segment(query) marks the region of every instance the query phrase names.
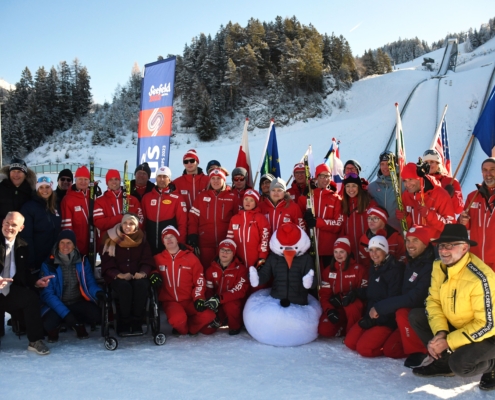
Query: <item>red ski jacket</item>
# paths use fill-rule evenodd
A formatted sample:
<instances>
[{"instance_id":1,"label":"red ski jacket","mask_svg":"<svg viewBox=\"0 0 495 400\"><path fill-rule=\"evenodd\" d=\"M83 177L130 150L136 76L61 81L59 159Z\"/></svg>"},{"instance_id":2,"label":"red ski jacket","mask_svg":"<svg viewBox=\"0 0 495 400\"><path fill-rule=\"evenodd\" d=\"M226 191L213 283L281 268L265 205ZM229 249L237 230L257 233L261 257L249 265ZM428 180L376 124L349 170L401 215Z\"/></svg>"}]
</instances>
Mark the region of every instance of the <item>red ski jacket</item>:
<instances>
[{"instance_id":1,"label":"red ski jacket","mask_svg":"<svg viewBox=\"0 0 495 400\"><path fill-rule=\"evenodd\" d=\"M385 236L387 240L389 247L389 252L396 260L405 264L406 262L406 251L404 239L401 233L400 233L391 226L387 224L385 228ZM370 229L368 229L365 234L361 237L359 245L359 253L360 263L368 268L371 266L372 262L367 249L367 245L370 239L376 235L372 233Z\"/></svg>"},{"instance_id":2,"label":"red ski jacket","mask_svg":"<svg viewBox=\"0 0 495 400\"><path fill-rule=\"evenodd\" d=\"M463 199L461 187L457 179L454 179L452 185L454 188L454 195L451 199L452 204L453 208L455 214L460 214L463 210L465 205ZM435 174L431 176L433 176L436 180L440 182L441 186L445 189L446 186L449 185L453 178L446 175L439 174Z\"/></svg>"},{"instance_id":3,"label":"red ski jacket","mask_svg":"<svg viewBox=\"0 0 495 400\"><path fill-rule=\"evenodd\" d=\"M378 205L373 199L367 208L361 213L357 212L357 197L350 198L350 209L351 211L350 215L343 214L342 234L347 236L349 238L351 245L351 249L356 259L359 259L359 245L361 237L369 228L367 219L368 215L367 210Z\"/></svg>"},{"instance_id":4,"label":"red ski jacket","mask_svg":"<svg viewBox=\"0 0 495 400\"><path fill-rule=\"evenodd\" d=\"M258 259L267 259L269 252L269 242L271 235L271 230L268 221L264 215L259 212L259 206L253 210L246 211L242 210L231 218L227 238L234 240L237 246L236 256L248 267L255 266Z\"/></svg>"},{"instance_id":5,"label":"red ski jacket","mask_svg":"<svg viewBox=\"0 0 495 400\"><path fill-rule=\"evenodd\" d=\"M112 228L122 220L123 206L123 195L121 190L115 192L111 190L107 190L102 196L95 200L95 206L93 218L94 218L94 225L99 229L102 234L106 232L107 230ZM127 196L129 203L129 212L137 215L139 220L139 226L142 230L144 220L140 202L136 197L129 195Z\"/></svg>"},{"instance_id":6,"label":"red ski jacket","mask_svg":"<svg viewBox=\"0 0 495 400\"><path fill-rule=\"evenodd\" d=\"M245 298L249 287L248 278L248 269L238 259L234 258L227 268L223 269L217 260L212 262L210 266L206 271L206 299L214 295L219 295L220 303L223 304L235 300L239 300Z\"/></svg>"},{"instance_id":7,"label":"red ski jacket","mask_svg":"<svg viewBox=\"0 0 495 400\"><path fill-rule=\"evenodd\" d=\"M288 222L292 222L298 225L303 229L305 229L305 224L300 207L296 203L292 201L287 194L283 200L279 201L277 205L274 205L271 200L267 198L259 203L260 212L266 217L269 222L271 229L271 233L275 232L280 224Z\"/></svg>"},{"instance_id":8,"label":"red ski jacket","mask_svg":"<svg viewBox=\"0 0 495 400\"><path fill-rule=\"evenodd\" d=\"M76 236L76 247L82 255L88 255L89 251L89 222L88 218L89 214L89 197L90 191L89 189L84 193L75 189L75 183L68 190L61 203L61 211L62 217L61 228L62 230L69 229L73 230Z\"/></svg>"},{"instance_id":9,"label":"red ski jacket","mask_svg":"<svg viewBox=\"0 0 495 400\"><path fill-rule=\"evenodd\" d=\"M288 190L287 188L287 193L289 194L291 199L298 205L299 199L302 195L306 187L306 185L304 184L300 186L294 180L291 185L291 186Z\"/></svg>"},{"instance_id":10,"label":"red ski jacket","mask_svg":"<svg viewBox=\"0 0 495 400\"><path fill-rule=\"evenodd\" d=\"M186 206L188 211L190 210L198 194L202 191L206 189L208 185L210 180L209 176L201 172L197 173L199 174L193 175L184 174L173 181L174 186L175 185L177 193L182 195L186 202Z\"/></svg>"},{"instance_id":11,"label":"red ski jacket","mask_svg":"<svg viewBox=\"0 0 495 400\"><path fill-rule=\"evenodd\" d=\"M159 300L163 302L170 302L193 301L205 298L205 283L203 271L203 267L198 259L191 250L181 250L173 256L166 250L154 256L155 264L162 278L163 284L159 296Z\"/></svg>"}]
</instances>

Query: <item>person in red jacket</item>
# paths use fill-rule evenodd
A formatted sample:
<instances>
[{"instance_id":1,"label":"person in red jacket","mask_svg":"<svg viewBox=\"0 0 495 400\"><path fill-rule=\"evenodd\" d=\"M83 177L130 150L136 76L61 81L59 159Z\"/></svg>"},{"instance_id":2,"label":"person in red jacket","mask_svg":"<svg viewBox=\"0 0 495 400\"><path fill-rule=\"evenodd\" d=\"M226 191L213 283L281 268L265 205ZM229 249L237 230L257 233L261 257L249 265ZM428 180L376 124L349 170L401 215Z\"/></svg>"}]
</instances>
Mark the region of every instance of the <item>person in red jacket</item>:
<instances>
[{"instance_id":1,"label":"person in red jacket","mask_svg":"<svg viewBox=\"0 0 495 400\"><path fill-rule=\"evenodd\" d=\"M406 190L402 194L402 200L405 211L396 210L396 216L400 221L405 215L409 227L414 224L428 227L430 230L430 236L433 240L439 237L444 228L445 224L451 224L454 220L455 215L450 196L446 190L442 188L439 182L434 178L425 174L426 171L424 165L419 166L414 163L408 163L403 169L401 174ZM418 171L422 176L418 175Z\"/></svg>"},{"instance_id":2,"label":"person in red jacket","mask_svg":"<svg viewBox=\"0 0 495 400\"><path fill-rule=\"evenodd\" d=\"M343 181L342 210L344 217L342 228L342 234L349 238L351 245L351 250L355 258L359 260L359 243L362 236L369 228L367 219L368 215L367 212L369 208L378 204L372 199L367 190L368 181L356 174L352 172L346 175Z\"/></svg>"},{"instance_id":3,"label":"person in red jacket","mask_svg":"<svg viewBox=\"0 0 495 400\"><path fill-rule=\"evenodd\" d=\"M271 235L270 225L264 215L260 213L258 205L260 198L259 193L252 189L245 190L243 198L243 208L239 212L231 218L227 238L232 239L236 245L236 255L246 267L263 265L269 253L269 242Z\"/></svg>"},{"instance_id":4,"label":"person in red jacket","mask_svg":"<svg viewBox=\"0 0 495 400\"><path fill-rule=\"evenodd\" d=\"M294 165L293 172L294 179L290 187L287 192L292 200L297 204L300 196L303 195L306 189L306 171L304 163L298 163Z\"/></svg>"},{"instance_id":5,"label":"person in red jacket","mask_svg":"<svg viewBox=\"0 0 495 400\"><path fill-rule=\"evenodd\" d=\"M219 245L219 251L218 258L212 262L206 272L206 297L205 306L215 312L217 316L213 322L201 331L203 334L213 334L220 326L229 325L229 335L235 335L239 334L242 326L242 314L244 302L249 287L248 278L248 269L235 257L236 249L236 245L232 239L225 239Z\"/></svg>"},{"instance_id":6,"label":"person in red jacket","mask_svg":"<svg viewBox=\"0 0 495 400\"><path fill-rule=\"evenodd\" d=\"M309 209L307 209L307 197L303 195L299 197L298 203L304 215L305 222L308 229L316 228L316 234L318 250L321 265L328 265L332 259L333 251L332 245L338 237L342 227L343 217L340 196L334 191L330 187L332 176L330 169L326 164L321 164L316 167L316 172L315 172L317 188L313 190L313 198L315 214Z\"/></svg>"},{"instance_id":7,"label":"person in red jacket","mask_svg":"<svg viewBox=\"0 0 495 400\"><path fill-rule=\"evenodd\" d=\"M174 226L167 226L162 232L162 238L165 250L153 257L158 270L151 274L150 280L153 285L160 288L159 298L169 323L173 329L173 333L182 335L189 334L194 335L214 320L216 316L214 312L205 307L205 282L202 265L194 253L183 244L179 244L180 234Z\"/></svg>"},{"instance_id":8,"label":"person in red jacket","mask_svg":"<svg viewBox=\"0 0 495 400\"><path fill-rule=\"evenodd\" d=\"M200 161L196 151L197 150L191 149L184 154L183 158L184 170L183 175L177 178L173 182L177 190L184 198L186 202L186 206L188 211L190 210L198 194L202 191L207 188L210 180L209 176L204 174L202 169L199 166Z\"/></svg>"},{"instance_id":9,"label":"person in red jacket","mask_svg":"<svg viewBox=\"0 0 495 400\"><path fill-rule=\"evenodd\" d=\"M110 168L106 175L106 182L108 189L102 196L95 200L95 206L93 218L95 227L99 230L102 235L108 230L121 222L123 213L123 195L121 185L121 179L119 171ZM127 193L127 196L129 207L128 213L134 214L138 217L140 228L142 228L144 220L140 203L137 198Z\"/></svg>"},{"instance_id":10,"label":"person in red jacket","mask_svg":"<svg viewBox=\"0 0 495 400\"><path fill-rule=\"evenodd\" d=\"M188 232L187 243L194 248L199 248L201 263L205 269L210 265L218 253L218 244L226 237L231 218L239 212L239 204L237 196L234 192L226 190L226 177L224 171L220 169L215 169L210 172L210 183L207 189L198 195L189 213Z\"/></svg>"},{"instance_id":11,"label":"person in red jacket","mask_svg":"<svg viewBox=\"0 0 495 400\"><path fill-rule=\"evenodd\" d=\"M285 223L292 222L304 229L305 229L305 225L302 212L300 208L290 197L286 190L286 186L285 181L280 178L275 178L270 185L270 197L259 203L261 213L265 215L270 224L271 232L275 232L281 224Z\"/></svg>"},{"instance_id":12,"label":"person in red jacket","mask_svg":"<svg viewBox=\"0 0 495 400\"><path fill-rule=\"evenodd\" d=\"M166 226L171 225L177 228L180 233L180 242L185 244L185 239L187 232L187 212L186 203L183 197L177 193L175 186L171 182L172 174L170 168L164 166L157 169L156 174L156 185L154 189L143 197L142 204L146 236L154 255L160 253L164 248L160 233Z\"/></svg>"},{"instance_id":13,"label":"person in red jacket","mask_svg":"<svg viewBox=\"0 0 495 400\"><path fill-rule=\"evenodd\" d=\"M361 319L364 308L364 304L356 295L355 289L367 286L368 274L366 268L359 264L352 258L349 238L342 236L336 240L333 246L334 250L334 255L330 265L323 270L322 286L319 292L320 301L323 312L319 323L318 330L319 334L326 337L345 336L351 327Z\"/></svg>"},{"instance_id":14,"label":"person in red jacket","mask_svg":"<svg viewBox=\"0 0 495 400\"><path fill-rule=\"evenodd\" d=\"M86 166L81 166L76 170L75 177L75 183L68 190L61 204L62 221L61 226L61 230L69 229L75 232L77 242L76 246L82 255L88 255L89 251L89 201L90 190L88 190L90 181L90 172Z\"/></svg>"},{"instance_id":15,"label":"person in red jacket","mask_svg":"<svg viewBox=\"0 0 495 400\"><path fill-rule=\"evenodd\" d=\"M423 161L429 163L429 175L435 178L449 194L451 198L453 209L456 214L460 214L464 208L464 202L461 187L457 179L454 179L450 176L449 176L442 163L442 160L439 153L433 149L427 149L423 155Z\"/></svg>"},{"instance_id":16,"label":"person in red jacket","mask_svg":"<svg viewBox=\"0 0 495 400\"><path fill-rule=\"evenodd\" d=\"M238 197L240 203L242 203L242 199L245 191L252 188L248 186L248 179L249 177L248 172L245 168L241 167L236 167L232 172L232 190Z\"/></svg>"},{"instance_id":17,"label":"person in red jacket","mask_svg":"<svg viewBox=\"0 0 495 400\"><path fill-rule=\"evenodd\" d=\"M470 205L469 209L462 212L459 218L459 223L465 225L470 232L470 239L478 243L478 246L472 247L470 251L478 257L493 270L495 271L495 233L495 218L492 220L495 207L495 158L491 157L483 161L482 168L483 184L477 185L477 190L470 193L467 198L467 204Z\"/></svg>"},{"instance_id":18,"label":"person in red jacket","mask_svg":"<svg viewBox=\"0 0 495 400\"><path fill-rule=\"evenodd\" d=\"M388 224L388 212L384 209L378 206L375 206L368 209L367 213L368 217L367 219L369 228L360 240L359 259L362 264L368 268L371 264L371 258L367 246L371 238L377 235L385 236L389 245L389 253L398 261L405 263L406 259L406 250L403 235Z\"/></svg>"}]
</instances>

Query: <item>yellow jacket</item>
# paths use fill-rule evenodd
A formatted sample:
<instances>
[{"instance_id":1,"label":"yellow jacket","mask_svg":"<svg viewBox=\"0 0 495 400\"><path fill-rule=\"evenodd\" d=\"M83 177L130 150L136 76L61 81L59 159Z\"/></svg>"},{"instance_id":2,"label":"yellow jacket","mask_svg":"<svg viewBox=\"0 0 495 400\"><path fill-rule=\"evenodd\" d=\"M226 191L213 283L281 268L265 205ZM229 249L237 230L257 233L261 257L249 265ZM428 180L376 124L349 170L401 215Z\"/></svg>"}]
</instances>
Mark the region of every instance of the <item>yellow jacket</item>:
<instances>
[{"instance_id":1,"label":"yellow jacket","mask_svg":"<svg viewBox=\"0 0 495 400\"><path fill-rule=\"evenodd\" d=\"M429 324L434 334L443 331L449 332L449 323L457 329L447 334L447 340L449 347L453 351L462 346L475 342L479 342L495 335L493 307L495 300L495 272L472 253L467 252L456 264L448 268L438 260L434 261L431 283L426 301L426 308Z\"/></svg>"}]
</instances>

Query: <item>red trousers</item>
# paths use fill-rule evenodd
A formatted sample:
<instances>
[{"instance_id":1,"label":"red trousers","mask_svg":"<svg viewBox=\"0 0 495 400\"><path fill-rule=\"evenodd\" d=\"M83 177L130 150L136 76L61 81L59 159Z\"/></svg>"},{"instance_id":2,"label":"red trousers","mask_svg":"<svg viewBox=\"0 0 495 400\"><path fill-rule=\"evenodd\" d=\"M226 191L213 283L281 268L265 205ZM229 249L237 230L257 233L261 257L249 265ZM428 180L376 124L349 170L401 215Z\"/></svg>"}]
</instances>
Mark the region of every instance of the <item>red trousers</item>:
<instances>
[{"instance_id":1,"label":"red trousers","mask_svg":"<svg viewBox=\"0 0 495 400\"><path fill-rule=\"evenodd\" d=\"M326 313L323 313L320 319L318 329L319 335L326 337L332 337L345 336L355 324L361 319L364 306L361 300L357 299L352 303L345 307L338 309L339 317L339 321L335 324L334 324L328 320Z\"/></svg>"},{"instance_id":2,"label":"red trousers","mask_svg":"<svg viewBox=\"0 0 495 400\"><path fill-rule=\"evenodd\" d=\"M181 334L184 335L188 333L195 334L199 332L202 328L206 326L215 319L215 313L209 309L199 313L194 307L194 303L189 300L188 301L174 302L164 302L163 307L164 311L167 316L169 324Z\"/></svg>"},{"instance_id":3,"label":"red trousers","mask_svg":"<svg viewBox=\"0 0 495 400\"><path fill-rule=\"evenodd\" d=\"M218 319L223 325L227 324L229 327L229 329L240 329L242 326L242 317L243 307L245 302L243 298L242 300L234 300L220 305L217 314ZM213 328L206 326L201 331L201 333L206 334L211 334L215 332L217 328Z\"/></svg>"},{"instance_id":4,"label":"red trousers","mask_svg":"<svg viewBox=\"0 0 495 400\"><path fill-rule=\"evenodd\" d=\"M344 341L345 345L352 350L356 350L362 357L375 357L383 355L383 348L384 344L392 333L394 331L390 328L385 326L376 326L366 330L363 329L356 323L349 331Z\"/></svg>"},{"instance_id":5,"label":"red trousers","mask_svg":"<svg viewBox=\"0 0 495 400\"><path fill-rule=\"evenodd\" d=\"M402 358L414 353L422 353L427 354L427 350L417 335L409 324L408 315L411 309L407 308L403 308L396 311L396 321L399 327L390 336L385 343L383 347L383 352L386 357L395 358Z\"/></svg>"}]
</instances>

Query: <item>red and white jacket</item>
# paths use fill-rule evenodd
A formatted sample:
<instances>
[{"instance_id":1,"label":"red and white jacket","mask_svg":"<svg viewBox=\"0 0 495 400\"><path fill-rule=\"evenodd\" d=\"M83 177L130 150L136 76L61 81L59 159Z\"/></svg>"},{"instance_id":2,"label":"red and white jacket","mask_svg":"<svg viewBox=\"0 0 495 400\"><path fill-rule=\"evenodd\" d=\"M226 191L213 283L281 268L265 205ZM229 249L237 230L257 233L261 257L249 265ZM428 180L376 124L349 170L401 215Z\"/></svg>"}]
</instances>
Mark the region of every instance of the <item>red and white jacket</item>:
<instances>
[{"instance_id":1,"label":"red and white jacket","mask_svg":"<svg viewBox=\"0 0 495 400\"><path fill-rule=\"evenodd\" d=\"M371 238L377 235L381 235L386 237L389 247L389 252L396 260L405 264L406 262L406 250L403 235L389 225L387 224L384 230L379 231L374 235L369 228L361 238L359 245L359 255L360 263L366 267L370 267L372 263L367 246Z\"/></svg>"},{"instance_id":2,"label":"red and white jacket","mask_svg":"<svg viewBox=\"0 0 495 400\"><path fill-rule=\"evenodd\" d=\"M237 249L236 254L247 267L251 266L255 266L258 259L267 259L269 252L269 242L271 235L271 230L268 221L264 215L260 213L258 206L257 208L248 211L242 210L231 218L227 238L232 239L236 243Z\"/></svg>"},{"instance_id":3,"label":"red and white jacket","mask_svg":"<svg viewBox=\"0 0 495 400\"><path fill-rule=\"evenodd\" d=\"M155 263L163 281L159 296L159 300L163 302L175 302L190 301L194 302L198 299L205 299L205 281L203 271L203 267L198 259L191 250L181 250L173 256L166 250L154 256Z\"/></svg>"},{"instance_id":4,"label":"red and white jacket","mask_svg":"<svg viewBox=\"0 0 495 400\"><path fill-rule=\"evenodd\" d=\"M300 207L290 199L290 197L286 194L285 198L274 205L271 200L267 198L259 202L260 212L268 219L271 229L271 233L275 232L280 224L292 222L299 226L305 231L305 224Z\"/></svg>"},{"instance_id":5,"label":"red and white jacket","mask_svg":"<svg viewBox=\"0 0 495 400\"><path fill-rule=\"evenodd\" d=\"M349 198L349 200L351 213L348 215L344 214L344 218L342 226L342 234L347 236L349 238L351 245L351 249L355 258L359 259L359 245L361 237L369 228L367 219L368 217L368 209L377 206L376 202L372 199L369 205L363 212L359 213L357 210L357 197Z\"/></svg>"},{"instance_id":6,"label":"red and white jacket","mask_svg":"<svg viewBox=\"0 0 495 400\"><path fill-rule=\"evenodd\" d=\"M206 298L209 298L214 295L219 295L220 303L223 304L228 302L245 298L249 287L248 276L248 269L236 258L224 269L223 269L217 261L213 261L210 266L206 271Z\"/></svg>"},{"instance_id":7,"label":"red and white jacket","mask_svg":"<svg viewBox=\"0 0 495 400\"><path fill-rule=\"evenodd\" d=\"M329 299L334 295L340 295L341 298L352 290L368 286L368 269L357 263L351 258L348 269L344 271L345 263L341 263L335 262L335 270L332 271L329 266L324 269L322 273L322 283L319 292L320 302L324 313L331 309L336 308L330 303Z\"/></svg>"},{"instance_id":8,"label":"red and white jacket","mask_svg":"<svg viewBox=\"0 0 495 400\"><path fill-rule=\"evenodd\" d=\"M457 179L454 179L452 185L454 188L454 195L451 199L452 204L453 208L455 214L460 214L463 210L465 205L464 204L461 187ZM445 187L451 183L452 179L453 178L446 175L438 174L431 175L438 181L439 181L441 185L445 190Z\"/></svg>"},{"instance_id":9,"label":"red and white jacket","mask_svg":"<svg viewBox=\"0 0 495 400\"><path fill-rule=\"evenodd\" d=\"M201 172L197 174L193 175L189 175L185 173L181 176L172 181L176 188L177 193L181 194L186 202L186 206L188 211L190 210L198 194L202 191L206 189L210 181L209 176Z\"/></svg>"},{"instance_id":10,"label":"red and white jacket","mask_svg":"<svg viewBox=\"0 0 495 400\"><path fill-rule=\"evenodd\" d=\"M84 194L84 192L76 190L74 183L68 190L61 203L61 211L62 217L61 228L62 230L69 229L73 230L76 236L76 246L82 255L88 255L89 249L89 201L90 190L88 188Z\"/></svg>"},{"instance_id":11,"label":"red and white jacket","mask_svg":"<svg viewBox=\"0 0 495 400\"><path fill-rule=\"evenodd\" d=\"M95 227L99 229L103 233L112 228L122 220L123 206L123 195L121 190L116 191L108 190L102 196L95 200L95 207L93 217ZM144 219L140 202L135 196L128 195L129 212L138 216L140 227L142 230Z\"/></svg>"}]
</instances>

